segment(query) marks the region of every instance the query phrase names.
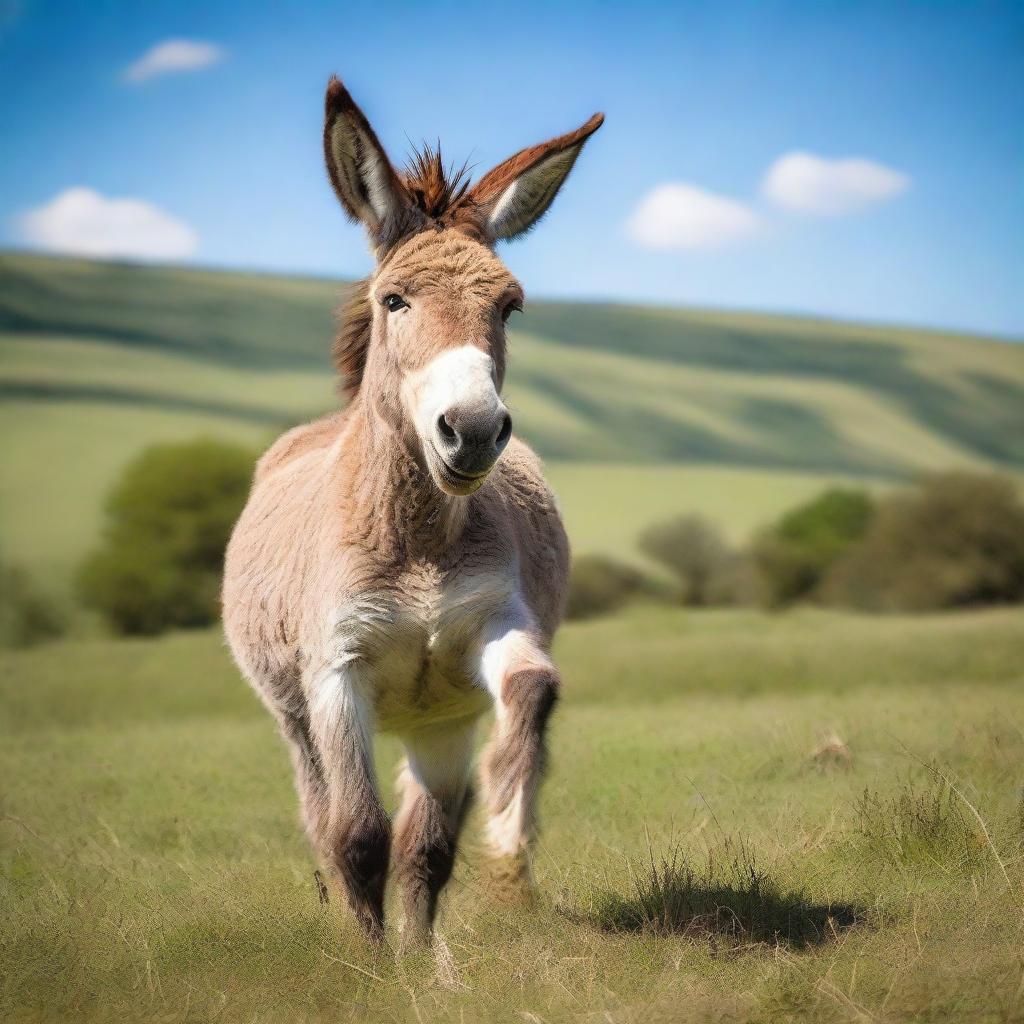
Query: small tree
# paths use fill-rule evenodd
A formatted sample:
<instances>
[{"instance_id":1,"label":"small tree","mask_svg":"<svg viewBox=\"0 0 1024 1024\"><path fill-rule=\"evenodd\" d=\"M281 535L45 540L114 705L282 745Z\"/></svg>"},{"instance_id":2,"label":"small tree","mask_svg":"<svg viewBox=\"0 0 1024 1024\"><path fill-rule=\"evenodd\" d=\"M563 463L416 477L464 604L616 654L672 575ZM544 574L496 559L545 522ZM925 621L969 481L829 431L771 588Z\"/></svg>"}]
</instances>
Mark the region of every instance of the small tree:
<instances>
[{"instance_id":1,"label":"small tree","mask_svg":"<svg viewBox=\"0 0 1024 1024\"><path fill-rule=\"evenodd\" d=\"M815 596L828 570L865 534L874 513L874 503L866 491L832 488L784 515L756 539L752 552L762 583L766 603L777 607Z\"/></svg>"},{"instance_id":2,"label":"small tree","mask_svg":"<svg viewBox=\"0 0 1024 1024\"><path fill-rule=\"evenodd\" d=\"M694 515L687 515L649 528L640 536L639 547L651 558L667 567L680 582L682 604L693 606L703 606L722 603L732 603L732 582L736 575L738 556L727 545L716 528L701 517Z\"/></svg>"},{"instance_id":3,"label":"small tree","mask_svg":"<svg viewBox=\"0 0 1024 1024\"><path fill-rule=\"evenodd\" d=\"M582 619L608 613L622 606L626 601L647 589L647 582L641 573L631 566L600 555L583 555L573 560L566 613L568 619Z\"/></svg>"},{"instance_id":4,"label":"small tree","mask_svg":"<svg viewBox=\"0 0 1024 1024\"><path fill-rule=\"evenodd\" d=\"M918 489L893 495L883 502L865 538L834 566L825 589L828 599L868 609L914 611L1024 601L1024 507L1012 481L997 475L954 471L926 479Z\"/></svg>"},{"instance_id":5,"label":"small tree","mask_svg":"<svg viewBox=\"0 0 1024 1024\"><path fill-rule=\"evenodd\" d=\"M27 647L59 636L65 632L67 623L61 608L46 595L37 590L25 570L18 566L0 563L0 646L11 647Z\"/></svg>"},{"instance_id":6,"label":"small tree","mask_svg":"<svg viewBox=\"0 0 1024 1024\"><path fill-rule=\"evenodd\" d=\"M169 628L205 625L217 620L224 548L247 495L253 464L252 454L239 447L210 440L199 440L188 443L152 446L129 464L108 498L103 543L84 563L77 578L83 602L100 610L116 630L125 633L156 633Z\"/></svg>"}]
</instances>

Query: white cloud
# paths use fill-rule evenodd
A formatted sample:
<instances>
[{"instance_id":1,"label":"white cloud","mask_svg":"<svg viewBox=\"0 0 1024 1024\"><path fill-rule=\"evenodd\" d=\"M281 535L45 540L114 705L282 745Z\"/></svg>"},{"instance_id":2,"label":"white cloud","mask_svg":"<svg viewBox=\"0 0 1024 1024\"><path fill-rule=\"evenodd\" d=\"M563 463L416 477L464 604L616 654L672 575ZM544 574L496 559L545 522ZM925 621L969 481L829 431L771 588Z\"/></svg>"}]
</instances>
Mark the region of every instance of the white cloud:
<instances>
[{"instance_id":1,"label":"white cloud","mask_svg":"<svg viewBox=\"0 0 1024 1024\"><path fill-rule=\"evenodd\" d=\"M199 70L219 62L225 58L225 50L213 43L180 39L169 39L155 45L127 68L124 73L125 80L136 82L141 82L161 75Z\"/></svg>"},{"instance_id":2,"label":"white cloud","mask_svg":"<svg viewBox=\"0 0 1024 1024\"><path fill-rule=\"evenodd\" d=\"M834 216L853 212L894 197L908 187L910 180L907 175L867 159L856 158L828 160L809 153L792 152L779 157L767 171L761 186L762 194L776 205L792 210L814 214Z\"/></svg>"},{"instance_id":3,"label":"white cloud","mask_svg":"<svg viewBox=\"0 0 1024 1024\"><path fill-rule=\"evenodd\" d=\"M627 222L627 232L634 241L645 247L656 249L686 249L722 246L742 240L756 233L759 227L758 218L746 205L730 198L712 193L690 184L670 182L656 186L640 202Z\"/></svg>"},{"instance_id":4,"label":"white cloud","mask_svg":"<svg viewBox=\"0 0 1024 1024\"><path fill-rule=\"evenodd\" d=\"M189 256L198 246L198 236L188 225L144 200L131 198L108 198L89 188L73 187L59 194L46 204L22 215L20 222L22 237L34 246L45 250L104 258L126 257L139 259L172 260Z\"/></svg>"}]
</instances>

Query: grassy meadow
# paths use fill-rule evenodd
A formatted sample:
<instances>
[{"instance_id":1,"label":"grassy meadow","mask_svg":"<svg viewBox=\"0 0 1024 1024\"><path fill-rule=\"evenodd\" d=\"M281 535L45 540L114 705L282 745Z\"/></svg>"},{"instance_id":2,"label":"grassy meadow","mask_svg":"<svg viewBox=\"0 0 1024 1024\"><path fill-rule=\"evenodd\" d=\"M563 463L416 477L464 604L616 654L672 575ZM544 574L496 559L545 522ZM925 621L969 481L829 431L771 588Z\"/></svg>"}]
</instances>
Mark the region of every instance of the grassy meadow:
<instances>
[{"instance_id":1,"label":"grassy meadow","mask_svg":"<svg viewBox=\"0 0 1024 1024\"><path fill-rule=\"evenodd\" d=\"M567 690L554 727L538 872L544 903L533 912L492 904L481 872L475 815L443 905L436 951L407 957L366 948L337 898L321 907L297 813L286 752L265 712L237 677L214 631L153 640L65 642L7 657L2 681L0 861L2 970L0 1017L6 1021L615 1021L1010 1021L1024 1018L1024 838L1020 782L1024 745L1024 613L1016 609L950 616L872 619L809 610L774 619L755 612L690 613L637 606L623 616L565 627L556 647ZM675 855L678 871L651 888L651 860ZM386 740L377 751L386 789L398 751Z\"/></svg>"},{"instance_id":2,"label":"grassy meadow","mask_svg":"<svg viewBox=\"0 0 1024 1024\"><path fill-rule=\"evenodd\" d=\"M216 629L129 640L107 637L86 617L64 639L0 658L0 1021L525 1022L1024 1021L1024 609L917 616L868 616L803 608L776 615L745 609L695 612L637 603L614 616L566 625L555 645L566 693L554 723L537 871L543 902L531 911L489 900L474 815L443 905L435 950L408 956L366 948L336 896L322 906L298 818L288 756L266 713L238 676ZM934 468L997 469L1019 478L1024 461L1024 345L939 333L792 318L577 303L531 302L512 332L507 398L520 433L543 454L576 550L640 560L635 539L647 524L685 512L702 512L735 543L832 482L886 489ZM338 282L44 258L0 253L0 553L70 608L75 567L98 539L104 497L125 463L152 442L216 436L259 449L285 428L336 403L327 355ZM386 793L399 751L385 736L376 751Z\"/></svg>"}]
</instances>

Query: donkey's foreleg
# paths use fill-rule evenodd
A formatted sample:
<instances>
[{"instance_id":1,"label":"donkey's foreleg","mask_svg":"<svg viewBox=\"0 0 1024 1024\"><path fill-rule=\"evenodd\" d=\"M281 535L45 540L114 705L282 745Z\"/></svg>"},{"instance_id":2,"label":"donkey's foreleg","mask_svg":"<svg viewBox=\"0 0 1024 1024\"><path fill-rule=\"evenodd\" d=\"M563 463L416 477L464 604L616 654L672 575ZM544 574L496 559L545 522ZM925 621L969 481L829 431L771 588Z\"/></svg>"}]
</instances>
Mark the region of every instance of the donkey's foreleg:
<instances>
[{"instance_id":1,"label":"donkey's foreleg","mask_svg":"<svg viewBox=\"0 0 1024 1024\"><path fill-rule=\"evenodd\" d=\"M528 897L534 892L531 868L532 849L536 836L536 803L546 758L545 736L547 724L559 693L559 677L547 653L529 626L515 620L497 625L483 652L481 674L495 701L496 723L481 765L483 797L487 806L486 839L492 858L492 877L501 892L512 897Z\"/></svg>"},{"instance_id":2,"label":"donkey's foreleg","mask_svg":"<svg viewBox=\"0 0 1024 1024\"><path fill-rule=\"evenodd\" d=\"M359 691L357 679L342 671L330 673L320 680L311 696L310 724L327 790L327 813L320 818L319 851L331 872L340 882L360 925L371 939L379 942L383 937L383 905L390 846L390 822L380 803L372 760L372 713L369 703Z\"/></svg>"},{"instance_id":3,"label":"donkey's foreleg","mask_svg":"<svg viewBox=\"0 0 1024 1024\"><path fill-rule=\"evenodd\" d=\"M327 824L329 812L329 794L320 759L320 755L311 735L307 710L303 707L299 711L285 710L275 712L282 734L288 742L295 771L296 787L300 800L303 822L310 841L317 849L320 844L320 836Z\"/></svg>"},{"instance_id":4,"label":"donkey's foreleg","mask_svg":"<svg viewBox=\"0 0 1024 1024\"><path fill-rule=\"evenodd\" d=\"M468 780L473 753L475 719L429 727L403 737L407 756L399 774L398 785L402 800L396 819L393 849L395 877L401 886L405 919L402 942L409 947L420 944L430 939L439 895L452 873L458 838L469 802Z\"/></svg>"}]
</instances>

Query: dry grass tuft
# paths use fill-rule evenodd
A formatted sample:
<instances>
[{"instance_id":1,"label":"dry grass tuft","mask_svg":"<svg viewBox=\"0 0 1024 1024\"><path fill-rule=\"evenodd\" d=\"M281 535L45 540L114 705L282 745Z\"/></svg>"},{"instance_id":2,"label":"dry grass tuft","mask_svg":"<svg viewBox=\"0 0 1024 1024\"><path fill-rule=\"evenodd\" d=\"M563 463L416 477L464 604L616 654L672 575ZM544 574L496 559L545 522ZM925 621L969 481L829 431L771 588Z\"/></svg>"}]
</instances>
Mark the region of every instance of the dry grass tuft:
<instances>
[{"instance_id":1,"label":"dry grass tuft","mask_svg":"<svg viewBox=\"0 0 1024 1024\"><path fill-rule=\"evenodd\" d=\"M869 852L894 865L930 863L948 868L977 869L983 866L988 856L989 838L973 817L965 812L962 802L952 788L940 777L933 777L922 782L910 777L895 795L885 797L866 789L855 802L858 834Z\"/></svg>"},{"instance_id":2,"label":"dry grass tuft","mask_svg":"<svg viewBox=\"0 0 1024 1024\"><path fill-rule=\"evenodd\" d=\"M719 850L710 852L696 865L677 844L659 855L649 848L647 863L629 866L633 891L627 896L605 890L596 897L594 919L603 929L615 932L648 932L658 935L693 935L740 946L763 943L804 948L836 939L840 931L855 925L863 916L863 909L851 904L815 903L800 891L785 891L766 870L759 868L751 851L741 842L727 840Z\"/></svg>"}]
</instances>

